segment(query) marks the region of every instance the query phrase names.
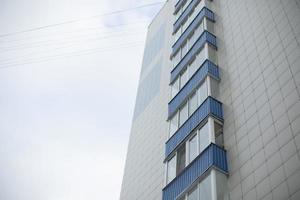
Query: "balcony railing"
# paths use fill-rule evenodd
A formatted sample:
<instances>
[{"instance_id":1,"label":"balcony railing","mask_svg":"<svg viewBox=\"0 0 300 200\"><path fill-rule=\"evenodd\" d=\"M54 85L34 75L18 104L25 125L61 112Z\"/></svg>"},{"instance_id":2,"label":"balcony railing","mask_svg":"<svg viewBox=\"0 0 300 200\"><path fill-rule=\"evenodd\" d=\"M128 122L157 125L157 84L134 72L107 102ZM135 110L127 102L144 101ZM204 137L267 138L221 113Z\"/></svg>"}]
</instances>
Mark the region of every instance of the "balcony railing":
<instances>
[{"instance_id":1,"label":"balcony railing","mask_svg":"<svg viewBox=\"0 0 300 200\"><path fill-rule=\"evenodd\" d=\"M166 143L166 145L165 154L166 158L173 152L180 143L184 141L184 140L188 135L192 133L192 132L204 119L210 115L211 115L221 120L223 120L223 118L222 103L211 97L208 97L187 120L174 134Z\"/></svg>"},{"instance_id":2,"label":"balcony railing","mask_svg":"<svg viewBox=\"0 0 300 200\"><path fill-rule=\"evenodd\" d=\"M194 182L202 177L210 168L214 167L219 170L227 174L228 170L226 152L225 150L212 143L208 147L197 156L194 161L193 161L174 179L163 189L163 200L175 200L179 195L187 190Z\"/></svg>"},{"instance_id":3,"label":"balcony railing","mask_svg":"<svg viewBox=\"0 0 300 200\"><path fill-rule=\"evenodd\" d=\"M207 43L211 45L212 47L217 48L216 43L216 37L212 34L207 31L204 31L197 40L191 48L187 53L175 67L171 72L171 81L169 82L173 82L177 77L185 68L193 59L202 48L204 47L205 43Z\"/></svg>"},{"instance_id":4,"label":"balcony railing","mask_svg":"<svg viewBox=\"0 0 300 200\"><path fill-rule=\"evenodd\" d=\"M213 22L215 21L214 14L211 10L206 7L203 7L201 10L188 26L183 32L179 38L176 41L173 46L173 52L172 50L173 56L178 50L178 49L185 41L191 34L204 18L205 17L211 21ZM183 21L180 17L175 23L173 27L173 33L175 33L180 27L182 23L185 19Z\"/></svg>"},{"instance_id":5,"label":"balcony railing","mask_svg":"<svg viewBox=\"0 0 300 200\"><path fill-rule=\"evenodd\" d=\"M183 4L184 6L184 3L188 0L178 0L175 5L175 9L174 14L176 14L180 9Z\"/></svg>"},{"instance_id":6,"label":"balcony railing","mask_svg":"<svg viewBox=\"0 0 300 200\"><path fill-rule=\"evenodd\" d=\"M182 104L199 85L204 79L207 75L211 75L213 77L217 79L219 79L219 71L217 66L210 61L209 60L205 60L205 61L201 66L189 80L177 94L170 102L168 105L168 116L169 118L174 115L177 110Z\"/></svg>"}]
</instances>

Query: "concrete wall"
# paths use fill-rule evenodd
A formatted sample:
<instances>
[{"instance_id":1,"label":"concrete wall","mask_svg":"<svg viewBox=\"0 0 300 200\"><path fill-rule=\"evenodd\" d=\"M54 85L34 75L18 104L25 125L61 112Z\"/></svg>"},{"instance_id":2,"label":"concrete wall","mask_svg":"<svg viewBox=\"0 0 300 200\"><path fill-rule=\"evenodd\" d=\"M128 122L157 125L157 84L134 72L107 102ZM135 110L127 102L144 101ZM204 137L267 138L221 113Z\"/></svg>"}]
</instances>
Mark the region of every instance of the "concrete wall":
<instances>
[{"instance_id":1,"label":"concrete wall","mask_svg":"<svg viewBox=\"0 0 300 200\"><path fill-rule=\"evenodd\" d=\"M156 200L162 198L162 189L164 181L165 171L163 162L165 147L165 142L167 138L168 129L167 116L167 107L169 99L169 86L171 61L169 59L171 51L171 46L173 42L171 36L173 28L173 19L174 1L168 1L150 25L147 37L146 45L139 85L135 110L135 115L133 121L128 149L120 199L123 200ZM159 81L159 86L158 91L156 85ZM155 73L155 77L148 74ZM160 71L159 74L154 72ZM140 102L148 102L145 104Z\"/></svg>"},{"instance_id":2,"label":"concrete wall","mask_svg":"<svg viewBox=\"0 0 300 200\"><path fill-rule=\"evenodd\" d=\"M219 98L224 104L224 115L225 122L224 127L225 147L228 151L230 174L228 181L230 190L231 200L240 199L252 200L257 199L300 199L300 103L299 99L300 93L300 0L253 0L249 1L237 0L214 0L213 4L216 17L216 32L218 48L218 60L221 73L220 94Z\"/></svg>"}]
</instances>

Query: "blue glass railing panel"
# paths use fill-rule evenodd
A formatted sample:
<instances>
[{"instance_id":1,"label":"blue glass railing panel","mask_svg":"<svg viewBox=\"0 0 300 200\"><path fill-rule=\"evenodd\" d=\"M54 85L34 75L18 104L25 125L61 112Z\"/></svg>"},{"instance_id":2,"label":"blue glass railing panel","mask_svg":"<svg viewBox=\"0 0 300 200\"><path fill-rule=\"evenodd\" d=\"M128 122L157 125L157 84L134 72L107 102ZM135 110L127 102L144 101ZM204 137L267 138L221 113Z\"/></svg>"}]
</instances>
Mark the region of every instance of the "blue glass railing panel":
<instances>
[{"instance_id":1,"label":"blue glass railing panel","mask_svg":"<svg viewBox=\"0 0 300 200\"><path fill-rule=\"evenodd\" d=\"M212 143L199 155L174 179L163 189L163 200L175 200L181 193L185 191L197 180L204 176L205 172L212 167L214 167L225 173L228 173L227 159L225 150Z\"/></svg>"},{"instance_id":2,"label":"blue glass railing panel","mask_svg":"<svg viewBox=\"0 0 300 200\"><path fill-rule=\"evenodd\" d=\"M175 15L185 3L187 0L181 0L177 1L177 3L175 4L175 8L174 13Z\"/></svg>"},{"instance_id":3,"label":"blue glass railing panel","mask_svg":"<svg viewBox=\"0 0 300 200\"><path fill-rule=\"evenodd\" d=\"M178 93L169 103L168 106L168 118L169 118L175 114L175 113L178 109L186 100L191 94L200 84L208 74L216 78L217 79L219 79L219 72L218 68L215 64L208 60L205 60L205 61L201 66L190 79Z\"/></svg>"},{"instance_id":4,"label":"blue glass railing panel","mask_svg":"<svg viewBox=\"0 0 300 200\"><path fill-rule=\"evenodd\" d=\"M191 34L204 18L205 17L211 21L214 22L215 20L214 14L211 10L206 7L203 7L201 10L193 20L184 31L178 39L173 46L173 55L183 43ZM174 23L173 28L173 33L175 33L180 27L184 20L185 22L186 18L181 18L181 17Z\"/></svg>"},{"instance_id":5,"label":"blue glass railing panel","mask_svg":"<svg viewBox=\"0 0 300 200\"><path fill-rule=\"evenodd\" d=\"M186 137L188 137L197 126L209 115L211 115L221 120L223 120L223 118L222 103L218 101L212 97L209 96L185 122L174 134L172 137L167 140L165 147L165 156L166 158L184 141Z\"/></svg>"},{"instance_id":6,"label":"blue glass railing panel","mask_svg":"<svg viewBox=\"0 0 300 200\"><path fill-rule=\"evenodd\" d=\"M189 16L193 11L196 6L200 1L201 0L193 0L183 12L175 22L173 25L173 32L175 33L179 28L182 24Z\"/></svg>"},{"instance_id":7,"label":"blue glass railing panel","mask_svg":"<svg viewBox=\"0 0 300 200\"><path fill-rule=\"evenodd\" d=\"M175 67L171 72L171 82L170 80L171 84L178 76L187 66L194 58L200 50L204 47L205 43L207 43L214 47L215 48L217 48L216 43L216 37L212 34L207 31L204 31L200 36L195 43L187 53Z\"/></svg>"}]
</instances>

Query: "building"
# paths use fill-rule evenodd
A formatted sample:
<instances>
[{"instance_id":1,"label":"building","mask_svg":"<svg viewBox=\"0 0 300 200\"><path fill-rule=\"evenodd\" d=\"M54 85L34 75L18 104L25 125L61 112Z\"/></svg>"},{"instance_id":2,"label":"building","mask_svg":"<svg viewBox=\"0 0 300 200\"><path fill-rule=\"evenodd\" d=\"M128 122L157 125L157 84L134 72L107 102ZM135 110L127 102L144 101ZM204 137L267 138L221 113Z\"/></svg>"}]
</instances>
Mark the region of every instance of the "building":
<instances>
[{"instance_id":1,"label":"building","mask_svg":"<svg viewBox=\"0 0 300 200\"><path fill-rule=\"evenodd\" d=\"M149 26L143 61L124 174L120 200L194 200L281 199L300 200L300 0L254 0L250 1L236 0L168 0Z\"/></svg>"}]
</instances>

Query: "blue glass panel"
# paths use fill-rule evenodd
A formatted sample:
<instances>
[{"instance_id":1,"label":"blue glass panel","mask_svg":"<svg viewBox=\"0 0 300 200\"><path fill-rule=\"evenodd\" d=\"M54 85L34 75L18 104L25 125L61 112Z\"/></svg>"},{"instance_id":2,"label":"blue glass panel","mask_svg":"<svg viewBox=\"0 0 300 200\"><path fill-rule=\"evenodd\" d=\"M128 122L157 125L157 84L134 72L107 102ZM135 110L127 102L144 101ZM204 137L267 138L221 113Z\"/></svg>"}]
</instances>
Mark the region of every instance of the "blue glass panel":
<instances>
[{"instance_id":1,"label":"blue glass panel","mask_svg":"<svg viewBox=\"0 0 300 200\"><path fill-rule=\"evenodd\" d=\"M208 97L200 106L188 119L174 134L166 143L165 156L168 157L176 148L181 142L183 142L186 137L191 134L194 129L209 115L211 115L223 121L222 103L211 97Z\"/></svg>"},{"instance_id":2,"label":"blue glass panel","mask_svg":"<svg viewBox=\"0 0 300 200\"><path fill-rule=\"evenodd\" d=\"M207 8L205 6L199 13L196 17L187 28L181 35L177 40L172 47L172 55L174 55L179 49L182 45L193 32L201 22L204 18L205 17L210 20L214 22L214 13Z\"/></svg>"},{"instance_id":3,"label":"blue glass panel","mask_svg":"<svg viewBox=\"0 0 300 200\"><path fill-rule=\"evenodd\" d=\"M163 190L163 200L175 200L179 194L183 192L192 185L192 183L203 176L206 171L212 167L214 167L225 173L228 173L227 159L225 150L221 148L214 144L210 144L201 154L196 157L194 161L189 164L181 173L166 186Z\"/></svg>"},{"instance_id":4,"label":"blue glass panel","mask_svg":"<svg viewBox=\"0 0 300 200\"><path fill-rule=\"evenodd\" d=\"M216 37L212 34L207 31L204 31L200 36L195 43L188 52L175 67L171 72L171 82L173 82L178 76L187 66L194 58L200 50L204 47L205 43L207 43L216 48Z\"/></svg>"},{"instance_id":5,"label":"blue glass panel","mask_svg":"<svg viewBox=\"0 0 300 200\"><path fill-rule=\"evenodd\" d=\"M209 74L217 79L219 79L219 74L218 67L210 61L206 60L190 79L178 93L170 102L168 106L168 116L169 118L174 115L177 110L186 100L191 94L200 84L208 74Z\"/></svg>"},{"instance_id":6,"label":"blue glass panel","mask_svg":"<svg viewBox=\"0 0 300 200\"><path fill-rule=\"evenodd\" d=\"M175 9L174 14L176 14L184 4L186 1L187 0L179 0L175 5Z\"/></svg>"}]
</instances>

